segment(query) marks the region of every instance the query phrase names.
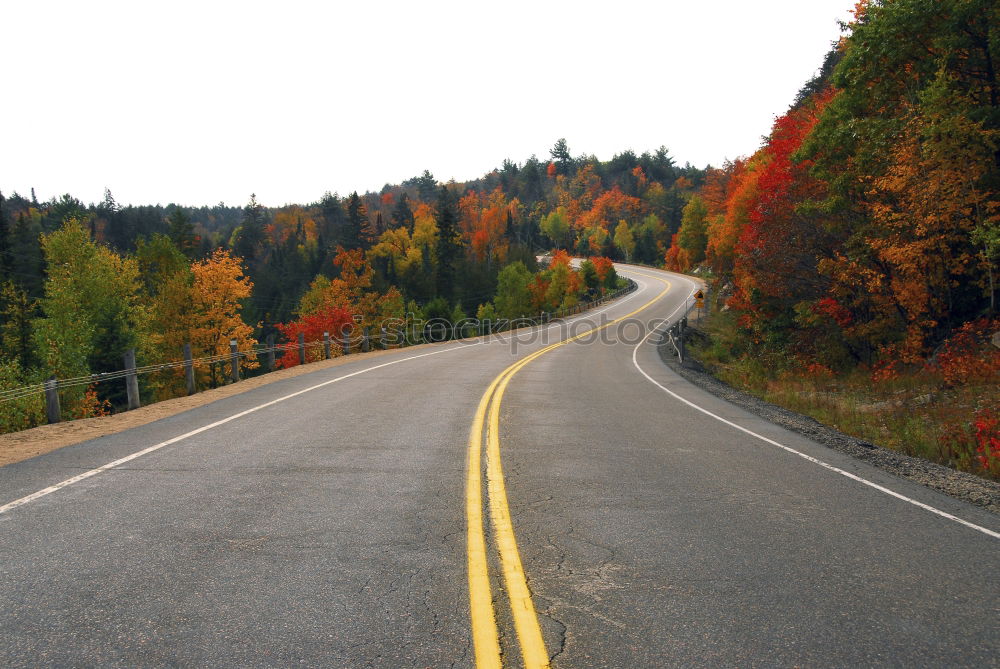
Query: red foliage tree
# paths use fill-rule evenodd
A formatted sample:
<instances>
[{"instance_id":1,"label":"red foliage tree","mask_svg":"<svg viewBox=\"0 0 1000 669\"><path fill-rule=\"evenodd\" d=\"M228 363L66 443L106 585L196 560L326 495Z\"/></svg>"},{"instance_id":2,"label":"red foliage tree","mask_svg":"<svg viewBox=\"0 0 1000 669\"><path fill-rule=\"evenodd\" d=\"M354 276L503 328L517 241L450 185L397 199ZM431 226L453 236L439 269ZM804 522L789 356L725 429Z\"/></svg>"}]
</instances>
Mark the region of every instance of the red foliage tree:
<instances>
[{"instance_id":1,"label":"red foliage tree","mask_svg":"<svg viewBox=\"0 0 1000 669\"><path fill-rule=\"evenodd\" d=\"M590 259L595 268L596 273L599 280L602 284L606 281L609 272L613 266L613 261L606 257L600 256L590 257Z\"/></svg>"},{"instance_id":2,"label":"red foliage tree","mask_svg":"<svg viewBox=\"0 0 1000 669\"><path fill-rule=\"evenodd\" d=\"M811 175L812 161L796 159L795 155L834 94L832 90L817 96L811 103L798 108L777 119L767 143L755 159L759 161L755 188L748 203L748 221L743 225L736 248L733 276L736 290L730 304L742 313L741 321L758 330L768 329L772 323L782 323L780 316L791 317L796 304L823 298L825 287L817 272L818 260L828 246L822 227L798 212L800 203L822 199L826 193L826 185Z\"/></svg>"},{"instance_id":3,"label":"red foliage tree","mask_svg":"<svg viewBox=\"0 0 1000 669\"><path fill-rule=\"evenodd\" d=\"M322 341L324 332L328 332L335 340L340 337L348 327L354 323L351 313L342 307L332 307L328 306L303 316L299 320L284 324L279 324L275 326L290 344L297 342L299 333L303 333L306 343ZM293 347L285 351L282 357L276 363L279 368L286 368L295 366L299 364L298 349ZM307 360L314 361L321 359L323 352L317 347L307 349ZM341 350L334 347L335 352Z\"/></svg>"}]
</instances>

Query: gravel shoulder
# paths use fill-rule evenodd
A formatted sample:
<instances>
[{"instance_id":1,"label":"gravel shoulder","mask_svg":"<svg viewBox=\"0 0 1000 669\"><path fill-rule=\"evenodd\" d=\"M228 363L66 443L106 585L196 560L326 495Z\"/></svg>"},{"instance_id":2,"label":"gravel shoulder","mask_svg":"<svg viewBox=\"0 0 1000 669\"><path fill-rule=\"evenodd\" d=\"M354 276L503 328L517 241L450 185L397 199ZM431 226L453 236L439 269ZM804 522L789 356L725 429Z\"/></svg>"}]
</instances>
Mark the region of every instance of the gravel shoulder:
<instances>
[{"instance_id":1,"label":"gravel shoulder","mask_svg":"<svg viewBox=\"0 0 1000 669\"><path fill-rule=\"evenodd\" d=\"M341 356L330 359L284 369L243 380L237 383L208 390L189 396L170 399L145 406L138 409L101 417L76 420L41 426L17 432L0 435L0 467L26 460L71 445L92 439L117 433L192 409L278 381L394 352L397 348Z\"/></svg>"},{"instance_id":2,"label":"gravel shoulder","mask_svg":"<svg viewBox=\"0 0 1000 669\"><path fill-rule=\"evenodd\" d=\"M693 384L752 413L783 427L806 436L817 442L870 464L896 476L917 483L1000 515L1000 483L991 481L883 447L851 436L818 422L814 419L764 401L750 394L727 385L706 372L702 365L689 355L681 365L669 343L659 345L659 356L669 368Z\"/></svg>"}]
</instances>

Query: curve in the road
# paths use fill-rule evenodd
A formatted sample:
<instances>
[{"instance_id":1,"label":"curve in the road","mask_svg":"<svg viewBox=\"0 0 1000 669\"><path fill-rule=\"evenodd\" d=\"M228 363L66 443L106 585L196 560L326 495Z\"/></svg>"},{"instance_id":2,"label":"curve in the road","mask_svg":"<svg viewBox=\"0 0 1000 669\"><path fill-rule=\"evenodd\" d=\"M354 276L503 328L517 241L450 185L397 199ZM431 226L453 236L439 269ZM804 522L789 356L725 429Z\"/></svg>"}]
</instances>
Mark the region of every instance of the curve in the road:
<instances>
[{"instance_id":1,"label":"curve in the road","mask_svg":"<svg viewBox=\"0 0 1000 669\"><path fill-rule=\"evenodd\" d=\"M481 458L484 427L486 431L487 455L487 490L493 531L523 662L526 669L549 667L549 659L516 542L503 475L499 434L499 418L502 399L509 382L518 371L542 355L632 317L654 305L671 290L670 281L657 279L665 284L664 290L636 309L616 319L545 347L512 364L493 380L481 399L470 430L466 498L468 569L471 627L478 667L501 667L497 626L489 582L486 540L482 516Z\"/></svg>"},{"instance_id":2,"label":"curve in the road","mask_svg":"<svg viewBox=\"0 0 1000 669\"><path fill-rule=\"evenodd\" d=\"M726 425L771 445L775 446L815 464L893 497L992 537L1000 539L1000 533L991 530L899 493L879 484L842 469L750 430L724 418L684 398L662 385L640 367L637 360L637 353L640 347L660 330L655 329L650 332L633 348L632 363L643 377L675 399L700 412ZM666 280L649 274L642 275L668 284ZM671 317L666 318L664 323L668 324Z\"/></svg>"},{"instance_id":3,"label":"curve in the road","mask_svg":"<svg viewBox=\"0 0 1000 669\"><path fill-rule=\"evenodd\" d=\"M139 458L202 433L264 409L338 382L390 366L417 359L454 351L477 345L486 341L501 341L518 335L515 331L507 335L494 335L488 340L480 340L426 353L412 355L369 367L325 381L261 404L169 439L152 445L123 457L86 471L4 504L0 505L0 514L2 514L102 473L112 470ZM603 312L606 308L589 314L593 315Z\"/></svg>"},{"instance_id":4,"label":"curve in the road","mask_svg":"<svg viewBox=\"0 0 1000 669\"><path fill-rule=\"evenodd\" d=\"M549 659L514 533L501 462L501 447L499 435L501 405L504 393L515 374L533 361L551 351L632 317L658 303L672 288L669 280L629 268L632 273L664 284L663 291L638 308L616 319L545 347L512 364L493 380L480 401L469 436L466 499L468 566L472 631L478 667L502 667L496 619L490 587L485 531L482 514L482 459L484 430L486 437L486 459L487 503L490 509L491 526L500 560L501 570L524 666L529 669L549 666ZM660 327L653 327L633 348L632 361L635 368L643 377L675 399L724 424L871 488L995 538L1000 538L1000 534L902 494L759 434L724 418L682 397L659 383L638 364L637 352L649 339L671 323L688 304L698 285L691 281L691 294L671 313L662 319Z\"/></svg>"}]
</instances>

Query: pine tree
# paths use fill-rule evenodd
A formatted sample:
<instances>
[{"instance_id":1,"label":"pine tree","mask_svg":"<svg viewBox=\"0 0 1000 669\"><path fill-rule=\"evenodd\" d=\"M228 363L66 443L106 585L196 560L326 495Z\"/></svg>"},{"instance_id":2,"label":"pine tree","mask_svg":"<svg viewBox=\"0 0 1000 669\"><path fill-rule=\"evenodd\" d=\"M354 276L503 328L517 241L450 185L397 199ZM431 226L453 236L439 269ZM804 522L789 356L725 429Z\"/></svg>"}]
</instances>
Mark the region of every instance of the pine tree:
<instances>
[{"instance_id":1,"label":"pine tree","mask_svg":"<svg viewBox=\"0 0 1000 669\"><path fill-rule=\"evenodd\" d=\"M12 264L11 231L5 205L5 200L1 191L0 194L0 282L6 280L10 273Z\"/></svg>"},{"instance_id":2,"label":"pine tree","mask_svg":"<svg viewBox=\"0 0 1000 669\"><path fill-rule=\"evenodd\" d=\"M236 254L249 262L257 257L260 246L264 239L264 208L256 200L255 194L251 194L250 200L244 209L244 216L243 221L235 236L235 242L232 248Z\"/></svg>"},{"instance_id":3,"label":"pine tree","mask_svg":"<svg viewBox=\"0 0 1000 669\"><path fill-rule=\"evenodd\" d=\"M437 252L437 294L450 300L455 292L455 285L456 269L462 248L458 226L458 215L454 198L446 186L441 186L438 192L437 207L437 223L438 229Z\"/></svg>"},{"instance_id":4,"label":"pine tree","mask_svg":"<svg viewBox=\"0 0 1000 669\"><path fill-rule=\"evenodd\" d=\"M341 242L346 249L362 248L366 249L370 247L374 237L373 231L368 216L367 209L357 192L355 190L347 200L347 220L342 229Z\"/></svg>"},{"instance_id":5,"label":"pine tree","mask_svg":"<svg viewBox=\"0 0 1000 669\"><path fill-rule=\"evenodd\" d=\"M414 215L409 205L408 198L404 191L397 201L393 210L391 217L395 227L405 227L407 231L412 233L414 220Z\"/></svg>"},{"instance_id":6,"label":"pine tree","mask_svg":"<svg viewBox=\"0 0 1000 669\"><path fill-rule=\"evenodd\" d=\"M567 143L564 138L560 138L550 151L551 158L556 167L557 173L565 175L571 173L573 166L573 161L569 151Z\"/></svg>"},{"instance_id":7,"label":"pine tree","mask_svg":"<svg viewBox=\"0 0 1000 669\"><path fill-rule=\"evenodd\" d=\"M422 201L427 202L432 198L437 187L437 183L432 173L428 170L424 170L421 176L415 179L419 195Z\"/></svg>"},{"instance_id":8,"label":"pine tree","mask_svg":"<svg viewBox=\"0 0 1000 669\"><path fill-rule=\"evenodd\" d=\"M193 258L197 248L197 237L194 233L194 227L186 213L177 207L167 218L168 228L168 235L170 239L177 248L189 258Z\"/></svg>"},{"instance_id":9,"label":"pine tree","mask_svg":"<svg viewBox=\"0 0 1000 669\"><path fill-rule=\"evenodd\" d=\"M27 370L35 364L34 350L32 344L32 321L37 315L38 303L29 297L25 291L17 286L13 281L7 281L0 288L0 345L7 356L17 359L21 370Z\"/></svg>"},{"instance_id":10,"label":"pine tree","mask_svg":"<svg viewBox=\"0 0 1000 669\"><path fill-rule=\"evenodd\" d=\"M18 286L34 297L38 296L42 293L44 263L39 238L42 229L39 224L34 218L30 218L20 211L11 239L11 262L13 278Z\"/></svg>"},{"instance_id":11,"label":"pine tree","mask_svg":"<svg viewBox=\"0 0 1000 669\"><path fill-rule=\"evenodd\" d=\"M101 214L103 216L117 212L120 208L107 186L104 190L104 197L101 204L98 206L98 210Z\"/></svg>"},{"instance_id":12,"label":"pine tree","mask_svg":"<svg viewBox=\"0 0 1000 669\"><path fill-rule=\"evenodd\" d=\"M345 224L345 215L341 200L338 196L327 191L323 196L319 203L319 207L321 215L318 228L319 234L326 240L332 242L336 240L341 227Z\"/></svg>"}]
</instances>

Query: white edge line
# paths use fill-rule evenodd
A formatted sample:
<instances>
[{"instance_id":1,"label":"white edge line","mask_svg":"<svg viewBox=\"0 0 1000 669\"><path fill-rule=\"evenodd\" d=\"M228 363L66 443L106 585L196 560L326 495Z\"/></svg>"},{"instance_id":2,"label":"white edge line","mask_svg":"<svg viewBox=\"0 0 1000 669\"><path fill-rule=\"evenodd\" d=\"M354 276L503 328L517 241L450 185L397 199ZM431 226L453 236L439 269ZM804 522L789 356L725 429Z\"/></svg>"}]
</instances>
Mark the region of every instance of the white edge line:
<instances>
[{"instance_id":1,"label":"white edge line","mask_svg":"<svg viewBox=\"0 0 1000 669\"><path fill-rule=\"evenodd\" d=\"M28 503L85 479L114 468L165 447L250 414L306 393L355 376L381 368L411 360L461 349L477 345L477 342L402 358L359 370L306 388L245 410L196 429L151 446L96 468L87 471L26 496L0 506L0 514Z\"/></svg>"},{"instance_id":2,"label":"white edge line","mask_svg":"<svg viewBox=\"0 0 1000 669\"><path fill-rule=\"evenodd\" d=\"M415 359L462 349L491 341L505 341L505 337L501 335L436 351L410 356L373 366L320 383L256 406L146 448L96 468L86 471L48 487L0 506L0 515L81 481L119 466L150 453L250 414L306 393L352 377L392 365ZM638 290L625 300L617 301L602 309L580 315L580 319L601 313L632 299L639 294ZM513 331L505 336L512 337L517 334ZM553 324L544 329L551 329L559 324Z\"/></svg>"},{"instance_id":3,"label":"white edge line","mask_svg":"<svg viewBox=\"0 0 1000 669\"><path fill-rule=\"evenodd\" d=\"M929 505L896 492L890 489L832 465L761 435L726 419L682 397L664 386L654 379L640 367L637 361L637 351L658 330L654 328L633 349L632 360L635 367L646 379L674 398L696 410L733 428L836 473L893 497L997 539L1000 539L1000 533L975 524ZM663 320L666 324L682 308L686 306L689 295L683 304Z\"/></svg>"}]
</instances>

